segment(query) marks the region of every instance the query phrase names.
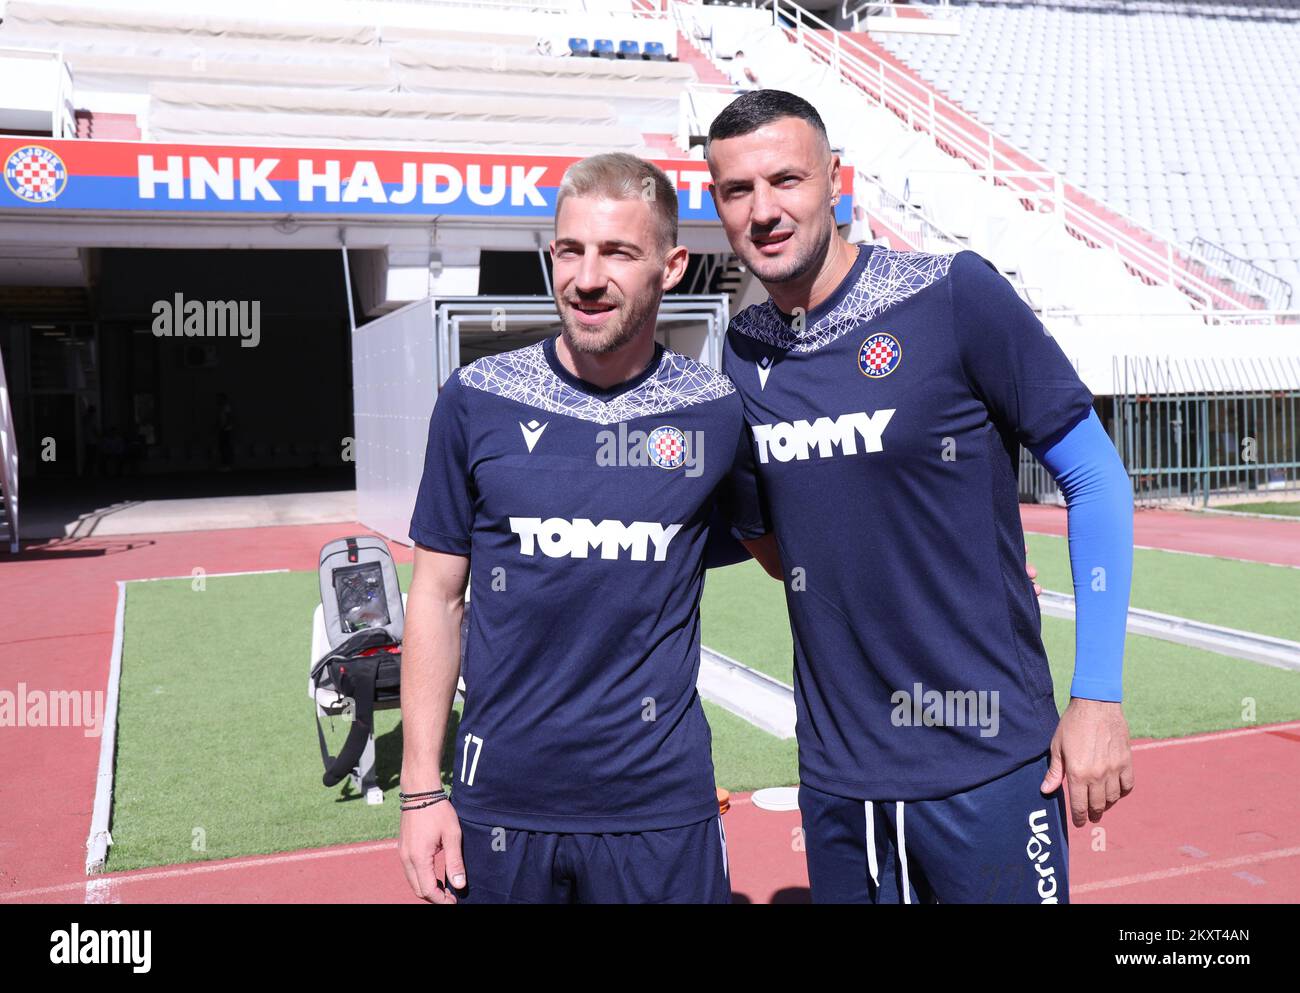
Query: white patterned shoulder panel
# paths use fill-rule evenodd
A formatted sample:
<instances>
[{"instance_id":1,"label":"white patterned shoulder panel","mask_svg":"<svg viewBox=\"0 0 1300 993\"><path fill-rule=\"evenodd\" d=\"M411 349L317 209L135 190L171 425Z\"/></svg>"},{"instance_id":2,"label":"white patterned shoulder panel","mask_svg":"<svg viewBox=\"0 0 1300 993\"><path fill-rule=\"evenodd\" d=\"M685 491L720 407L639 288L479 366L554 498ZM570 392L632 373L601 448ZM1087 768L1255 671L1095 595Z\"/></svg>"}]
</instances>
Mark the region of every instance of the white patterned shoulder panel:
<instances>
[{"instance_id":1,"label":"white patterned shoulder panel","mask_svg":"<svg viewBox=\"0 0 1300 993\"><path fill-rule=\"evenodd\" d=\"M734 384L719 371L665 348L656 371L636 387L606 402L578 390L555 374L546 359L542 341L520 349L483 357L462 368L458 373L462 385L503 397L542 410L602 424L611 424L643 416L651 416L722 398L735 392Z\"/></svg>"},{"instance_id":2,"label":"white patterned shoulder panel","mask_svg":"<svg viewBox=\"0 0 1300 993\"><path fill-rule=\"evenodd\" d=\"M830 343L890 307L905 300L946 275L954 255L894 251L879 246L873 249L858 279L838 304L811 325L798 332L790 328L770 298L764 303L750 306L735 317L730 328L747 336L780 348L801 352L813 351Z\"/></svg>"}]
</instances>

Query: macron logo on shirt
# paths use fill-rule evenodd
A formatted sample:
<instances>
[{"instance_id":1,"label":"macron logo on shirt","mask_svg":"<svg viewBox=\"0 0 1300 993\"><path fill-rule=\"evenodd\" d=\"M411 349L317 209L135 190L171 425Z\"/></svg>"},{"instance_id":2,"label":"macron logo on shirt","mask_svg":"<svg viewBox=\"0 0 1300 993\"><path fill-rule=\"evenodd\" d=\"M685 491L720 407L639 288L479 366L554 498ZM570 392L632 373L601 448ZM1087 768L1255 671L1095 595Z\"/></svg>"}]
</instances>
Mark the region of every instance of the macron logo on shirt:
<instances>
[{"instance_id":1,"label":"macron logo on shirt","mask_svg":"<svg viewBox=\"0 0 1300 993\"><path fill-rule=\"evenodd\" d=\"M846 413L834 419L826 416L819 417L814 421L801 420L771 424L754 424L751 428L758 449L759 461L765 465L773 457L780 462L809 459L814 450L820 458L858 454L858 438L862 443L862 450L867 453L883 451L882 435L896 409L881 409L870 415L864 412Z\"/></svg>"},{"instance_id":2,"label":"macron logo on shirt","mask_svg":"<svg viewBox=\"0 0 1300 993\"><path fill-rule=\"evenodd\" d=\"M589 552L598 550L601 558L608 560L619 559L621 550L627 550L632 561L646 561L652 545L654 561L664 561L670 543L681 529L681 524L664 525L650 522L633 522L626 524L616 520L603 520L597 523L587 519L564 520L560 518L510 517L511 531L520 536L521 555L534 556L539 548L548 557L588 558Z\"/></svg>"}]
</instances>

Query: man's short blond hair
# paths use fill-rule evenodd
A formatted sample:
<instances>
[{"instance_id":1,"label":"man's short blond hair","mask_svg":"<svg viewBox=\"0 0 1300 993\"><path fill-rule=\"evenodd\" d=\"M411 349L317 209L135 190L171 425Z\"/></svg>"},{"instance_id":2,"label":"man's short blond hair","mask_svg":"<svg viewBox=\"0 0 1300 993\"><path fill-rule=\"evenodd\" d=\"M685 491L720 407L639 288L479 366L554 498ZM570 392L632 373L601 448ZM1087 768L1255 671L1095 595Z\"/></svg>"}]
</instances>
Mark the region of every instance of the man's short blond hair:
<instances>
[{"instance_id":1,"label":"man's short blond hair","mask_svg":"<svg viewBox=\"0 0 1300 993\"><path fill-rule=\"evenodd\" d=\"M590 156L574 163L565 172L558 191L556 205L556 217L567 197L600 197L618 200L640 199L649 203L657 219L660 238L659 248L665 253L676 246L678 234L678 198L675 188L664 172L652 163L627 153L613 152Z\"/></svg>"}]
</instances>

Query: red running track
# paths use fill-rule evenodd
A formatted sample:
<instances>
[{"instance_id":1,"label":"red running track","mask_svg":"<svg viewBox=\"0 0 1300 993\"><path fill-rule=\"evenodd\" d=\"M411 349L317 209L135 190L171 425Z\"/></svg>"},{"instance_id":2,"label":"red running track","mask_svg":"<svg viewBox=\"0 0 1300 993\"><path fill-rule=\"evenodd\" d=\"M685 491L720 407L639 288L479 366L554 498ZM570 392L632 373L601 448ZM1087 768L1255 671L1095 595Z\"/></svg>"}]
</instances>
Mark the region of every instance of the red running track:
<instances>
[{"instance_id":1,"label":"red running track","mask_svg":"<svg viewBox=\"0 0 1300 993\"><path fill-rule=\"evenodd\" d=\"M1091 826L1071 834L1074 896L1080 902L1267 902L1300 900L1300 799L1292 785L1300 755L1300 723L1136 745L1137 790L1106 817L1102 836ZM111 874L86 882L84 847L92 810L99 741L76 728L3 728L6 774L0 782L0 901L331 902L412 901L391 841ZM0 688L13 689L21 677L33 688L100 691L106 687L118 580L187 575L197 566L212 573L271 569L314 570L319 549L328 539L365 529L351 525L318 525L85 539L25 547L20 557L0 559L0 598L8 606L0 656L8 663ZM808 899L806 873L797 830L798 814L758 811L743 794L734 796L725 821L736 902L797 902ZM1260 561L1276 561L1284 544L1273 529L1290 523L1153 513L1138 515L1138 542L1199 545L1185 550L1222 554L1223 540L1259 550ZM1064 511L1032 507L1025 512L1026 529L1064 532ZM1203 523L1220 536L1211 551L1194 533ZM409 561L411 551L393 545L398 561Z\"/></svg>"},{"instance_id":2,"label":"red running track","mask_svg":"<svg viewBox=\"0 0 1300 993\"><path fill-rule=\"evenodd\" d=\"M190 574L196 566L212 573L271 569L316 570L320 546L334 537L369 530L359 526L336 524L80 539L25 546L18 557L0 556L0 602L5 603L4 624L0 631L0 687L15 693L20 679L32 690L104 691L107 687L117 594L115 581ZM0 781L0 894L84 878L85 846L92 811L100 741L80 728L5 728L1 729L5 769ZM398 561L410 561L410 551L393 545Z\"/></svg>"},{"instance_id":3,"label":"red running track","mask_svg":"<svg viewBox=\"0 0 1300 993\"><path fill-rule=\"evenodd\" d=\"M1134 541L1137 546L1289 566L1300 567L1300 520L1295 521L1207 514L1182 511L1137 510L1134 519ZM1067 513L1063 508L1037 505L1021 505L1022 524L1026 531L1066 536Z\"/></svg>"},{"instance_id":4,"label":"red running track","mask_svg":"<svg viewBox=\"0 0 1300 993\"><path fill-rule=\"evenodd\" d=\"M1293 782L1300 751L1300 723L1135 744L1136 790L1095 825L1071 829L1072 898L1079 903L1267 903L1300 901L1300 822ZM383 841L265 856L165 867L70 881L62 885L0 893L0 901L178 903L221 902L346 903L419 902L410 892L398 863L395 841ZM734 903L807 903L807 879L796 812L773 813L754 808L747 794L737 794L725 819Z\"/></svg>"}]
</instances>

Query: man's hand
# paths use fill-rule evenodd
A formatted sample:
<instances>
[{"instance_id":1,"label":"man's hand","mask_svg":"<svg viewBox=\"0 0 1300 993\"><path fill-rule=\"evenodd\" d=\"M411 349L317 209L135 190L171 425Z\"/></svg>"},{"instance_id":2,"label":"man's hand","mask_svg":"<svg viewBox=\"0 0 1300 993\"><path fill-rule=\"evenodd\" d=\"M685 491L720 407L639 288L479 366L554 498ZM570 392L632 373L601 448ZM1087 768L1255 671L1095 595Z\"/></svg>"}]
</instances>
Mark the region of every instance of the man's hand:
<instances>
[{"instance_id":1,"label":"man's hand","mask_svg":"<svg viewBox=\"0 0 1300 993\"><path fill-rule=\"evenodd\" d=\"M450 888L465 889L466 879L461 847L462 835L458 817L450 801L442 801L430 807L401 813L399 849L402 866L409 884L419 897L431 903L454 905L457 901ZM443 858L444 870L440 879L435 864L435 857L440 854Z\"/></svg>"},{"instance_id":2,"label":"man's hand","mask_svg":"<svg viewBox=\"0 0 1300 993\"><path fill-rule=\"evenodd\" d=\"M1076 827L1082 827L1086 821L1099 822L1104 813L1134 789L1134 777L1128 727L1120 703L1072 698L1061 718L1052 740L1049 770L1040 788L1041 793L1050 794L1067 781L1072 819Z\"/></svg>"},{"instance_id":3,"label":"man's hand","mask_svg":"<svg viewBox=\"0 0 1300 993\"><path fill-rule=\"evenodd\" d=\"M1033 587L1036 597L1041 596L1042 590L1041 586L1036 582L1038 574L1036 567L1026 560L1026 570L1028 577L1033 581ZM1027 542L1024 549L1027 557L1029 553Z\"/></svg>"}]
</instances>

